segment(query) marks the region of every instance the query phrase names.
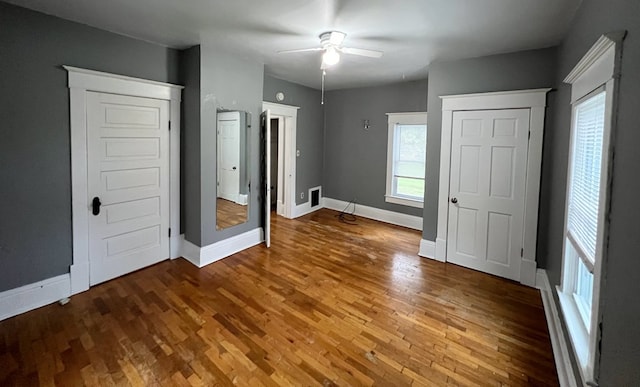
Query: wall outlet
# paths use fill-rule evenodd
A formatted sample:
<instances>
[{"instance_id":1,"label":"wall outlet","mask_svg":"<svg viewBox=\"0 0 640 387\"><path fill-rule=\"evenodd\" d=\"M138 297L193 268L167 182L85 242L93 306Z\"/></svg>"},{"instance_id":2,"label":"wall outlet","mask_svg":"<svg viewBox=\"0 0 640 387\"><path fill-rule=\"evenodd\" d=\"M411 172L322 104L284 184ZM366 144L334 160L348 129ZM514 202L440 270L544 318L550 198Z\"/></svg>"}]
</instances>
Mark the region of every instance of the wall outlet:
<instances>
[{"instance_id":1,"label":"wall outlet","mask_svg":"<svg viewBox=\"0 0 640 387\"><path fill-rule=\"evenodd\" d=\"M300 198L303 199L304 199L304 192L301 192L300 194Z\"/></svg>"}]
</instances>

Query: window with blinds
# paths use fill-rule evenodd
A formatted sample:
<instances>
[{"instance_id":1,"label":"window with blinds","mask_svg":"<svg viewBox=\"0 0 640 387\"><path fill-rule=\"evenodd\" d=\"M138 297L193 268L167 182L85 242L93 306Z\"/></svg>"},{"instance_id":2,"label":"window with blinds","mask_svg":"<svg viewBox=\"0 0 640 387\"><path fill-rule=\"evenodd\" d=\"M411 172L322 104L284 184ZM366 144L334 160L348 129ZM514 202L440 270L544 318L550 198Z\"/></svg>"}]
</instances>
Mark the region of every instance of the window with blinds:
<instances>
[{"instance_id":1,"label":"window with blinds","mask_svg":"<svg viewBox=\"0 0 640 387\"><path fill-rule=\"evenodd\" d=\"M600 190L605 112L606 92L601 90L600 92L586 99L578 104L575 109L572 158L569 182L569 189L567 223L567 235L588 268L592 271L596 255L596 245L598 229L598 217L600 202Z\"/></svg>"}]
</instances>

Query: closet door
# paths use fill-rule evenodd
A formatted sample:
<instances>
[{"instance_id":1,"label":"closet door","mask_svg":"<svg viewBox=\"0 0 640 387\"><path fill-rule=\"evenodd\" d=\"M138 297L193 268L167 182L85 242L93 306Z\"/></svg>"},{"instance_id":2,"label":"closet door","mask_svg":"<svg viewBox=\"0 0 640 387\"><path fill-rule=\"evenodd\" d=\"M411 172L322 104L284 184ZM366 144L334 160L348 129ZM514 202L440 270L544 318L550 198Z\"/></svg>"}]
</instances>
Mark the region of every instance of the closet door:
<instances>
[{"instance_id":1,"label":"closet door","mask_svg":"<svg viewBox=\"0 0 640 387\"><path fill-rule=\"evenodd\" d=\"M530 109L508 109L504 110L458 111L453 113L451 149L451 162L447 248L447 261L491 274L519 281L523 242L525 198Z\"/></svg>"}]
</instances>

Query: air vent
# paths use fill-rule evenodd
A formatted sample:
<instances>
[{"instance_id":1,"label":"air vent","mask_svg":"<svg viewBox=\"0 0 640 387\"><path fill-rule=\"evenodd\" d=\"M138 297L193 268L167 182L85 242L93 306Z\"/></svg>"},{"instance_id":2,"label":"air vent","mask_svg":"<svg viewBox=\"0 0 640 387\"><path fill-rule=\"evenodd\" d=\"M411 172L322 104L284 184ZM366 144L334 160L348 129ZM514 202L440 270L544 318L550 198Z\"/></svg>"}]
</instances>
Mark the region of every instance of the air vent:
<instances>
[{"instance_id":1,"label":"air vent","mask_svg":"<svg viewBox=\"0 0 640 387\"><path fill-rule=\"evenodd\" d=\"M311 208L318 206L320 203L320 188L317 188L310 190L310 196L311 204Z\"/></svg>"}]
</instances>

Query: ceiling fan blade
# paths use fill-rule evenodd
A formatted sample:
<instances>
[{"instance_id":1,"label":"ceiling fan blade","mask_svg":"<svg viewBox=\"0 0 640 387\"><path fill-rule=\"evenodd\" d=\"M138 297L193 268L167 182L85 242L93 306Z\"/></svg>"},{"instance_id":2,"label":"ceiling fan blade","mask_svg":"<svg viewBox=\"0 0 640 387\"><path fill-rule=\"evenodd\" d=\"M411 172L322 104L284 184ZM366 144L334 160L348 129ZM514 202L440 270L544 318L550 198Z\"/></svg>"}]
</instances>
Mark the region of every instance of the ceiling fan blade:
<instances>
[{"instance_id":1,"label":"ceiling fan blade","mask_svg":"<svg viewBox=\"0 0 640 387\"><path fill-rule=\"evenodd\" d=\"M289 53L304 52L308 52L321 51L324 49L320 47L316 47L314 48L299 49L287 50L283 50L276 52L279 53Z\"/></svg>"},{"instance_id":2,"label":"ceiling fan blade","mask_svg":"<svg viewBox=\"0 0 640 387\"><path fill-rule=\"evenodd\" d=\"M341 47L340 51L346 54L350 54L368 57L375 58L379 58L383 56L383 52L374 50L361 49L357 48Z\"/></svg>"}]
</instances>

